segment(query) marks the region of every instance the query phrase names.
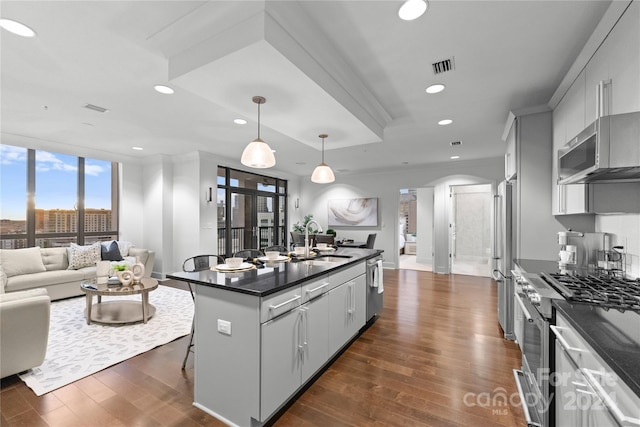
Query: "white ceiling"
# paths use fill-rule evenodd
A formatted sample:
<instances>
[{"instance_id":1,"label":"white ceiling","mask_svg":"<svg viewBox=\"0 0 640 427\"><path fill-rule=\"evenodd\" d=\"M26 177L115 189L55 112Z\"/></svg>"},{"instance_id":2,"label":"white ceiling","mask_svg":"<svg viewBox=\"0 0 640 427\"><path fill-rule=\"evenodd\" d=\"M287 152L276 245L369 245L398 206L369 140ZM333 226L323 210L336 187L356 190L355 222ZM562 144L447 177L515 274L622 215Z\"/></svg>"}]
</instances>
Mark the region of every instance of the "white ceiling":
<instances>
[{"instance_id":1,"label":"white ceiling","mask_svg":"<svg viewBox=\"0 0 640 427\"><path fill-rule=\"evenodd\" d=\"M28 39L1 31L1 126L3 143L29 140L92 150L96 157L170 155L202 150L238 160L246 144L257 136L257 107L250 98L258 94L268 100L261 108L261 136L276 152L277 170L308 177L320 160L320 133L327 133L325 161L340 175L450 161L452 154L466 160L502 156L506 147L501 138L509 111L547 104L611 1L430 1L427 13L415 21L401 21L397 15L401 1L346 1L2 1L0 16L24 22L37 32L37 37ZM430 64L454 57L455 70L436 76ZM171 96L154 92L154 84L167 84L177 91ZM433 95L425 94L426 86L444 82L446 91ZM81 107L87 103L110 109L101 114ZM239 116L250 122L243 126L232 123ZM438 120L454 119L450 126L438 126ZM451 141L462 141L462 146L450 147ZM143 147L145 151L132 151L131 146Z\"/></svg>"}]
</instances>

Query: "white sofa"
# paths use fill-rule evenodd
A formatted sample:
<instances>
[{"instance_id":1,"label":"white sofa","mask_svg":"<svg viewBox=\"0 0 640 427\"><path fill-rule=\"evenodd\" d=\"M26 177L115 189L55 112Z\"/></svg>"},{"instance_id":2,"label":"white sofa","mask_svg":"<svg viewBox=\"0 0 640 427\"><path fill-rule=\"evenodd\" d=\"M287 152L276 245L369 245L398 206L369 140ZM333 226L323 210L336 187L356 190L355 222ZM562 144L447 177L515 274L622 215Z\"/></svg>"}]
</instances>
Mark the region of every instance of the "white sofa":
<instances>
[{"instance_id":1,"label":"white sofa","mask_svg":"<svg viewBox=\"0 0 640 427\"><path fill-rule=\"evenodd\" d=\"M0 293L5 293L38 288L45 288L52 301L84 294L79 287L82 282L96 277L96 271L95 260L93 265L79 267L70 269L69 249L64 247L54 248L31 248L8 250L0 250ZM127 246L122 255L125 262L135 262L136 256L145 266L145 276L150 278L155 259L155 252L147 249Z\"/></svg>"},{"instance_id":2,"label":"white sofa","mask_svg":"<svg viewBox=\"0 0 640 427\"><path fill-rule=\"evenodd\" d=\"M21 291L0 295L0 377L3 378L41 365L45 358L48 341L50 317L50 298L45 289L33 289L26 291Z\"/></svg>"}]
</instances>

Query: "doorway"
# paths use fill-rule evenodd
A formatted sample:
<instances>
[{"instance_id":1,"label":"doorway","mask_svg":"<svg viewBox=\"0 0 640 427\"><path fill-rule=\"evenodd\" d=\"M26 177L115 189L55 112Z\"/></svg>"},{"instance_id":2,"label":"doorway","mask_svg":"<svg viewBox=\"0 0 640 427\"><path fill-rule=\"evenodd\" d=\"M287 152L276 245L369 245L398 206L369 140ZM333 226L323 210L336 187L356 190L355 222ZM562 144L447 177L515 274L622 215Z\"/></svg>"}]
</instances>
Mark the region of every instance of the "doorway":
<instances>
[{"instance_id":1,"label":"doorway","mask_svg":"<svg viewBox=\"0 0 640 427\"><path fill-rule=\"evenodd\" d=\"M401 189L399 197L399 210L398 237L399 259L398 265L400 269L405 269L425 271L433 271L432 265L433 249L433 188L420 188L416 189Z\"/></svg>"},{"instance_id":2,"label":"doorway","mask_svg":"<svg viewBox=\"0 0 640 427\"><path fill-rule=\"evenodd\" d=\"M450 187L451 210L450 215L450 272L454 274L460 274L490 277L491 269L491 213L492 191L491 184L479 184L477 185L462 185Z\"/></svg>"}]
</instances>

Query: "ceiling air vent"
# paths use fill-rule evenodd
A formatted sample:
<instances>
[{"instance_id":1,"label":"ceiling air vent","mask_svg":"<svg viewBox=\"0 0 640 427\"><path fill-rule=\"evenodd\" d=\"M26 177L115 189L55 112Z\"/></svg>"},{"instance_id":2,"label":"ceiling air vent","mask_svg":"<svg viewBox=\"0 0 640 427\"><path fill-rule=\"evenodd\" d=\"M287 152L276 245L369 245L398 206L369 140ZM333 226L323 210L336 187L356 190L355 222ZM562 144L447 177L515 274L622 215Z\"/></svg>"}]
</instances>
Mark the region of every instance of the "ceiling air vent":
<instances>
[{"instance_id":1,"label":"ceiling air vent","mask_svg":"<svg viewBox=\"0 0 640 427\"><path fill-rule=\"evenodd\" d=\"M452 57L453 58L443 60L432 64L434 74L436 75L444 73L450 71L454 70L454 58Z\"/></svg>"},{"instance_id":2,"label":"ceiling air vent","mask_svg":"<svg viewBox=\"0 0 640 427\"><path fill-rule=\"evenodd\" d=\"M454 146L459 146L461 145L461 141L454 141L449 143L451 144L449 145Z\"/></svg>"},{"instance_id":3,"label":"ceiling air vent","mask_svg":"<svg viewBox=\"0 0 640 427\"><path fill-rule=\"evenodd\" d=\"M90 104L86 103L83 107L88 109L103 113L107 112L110 110L105 108Z\"/></svg>"}]
</instances>

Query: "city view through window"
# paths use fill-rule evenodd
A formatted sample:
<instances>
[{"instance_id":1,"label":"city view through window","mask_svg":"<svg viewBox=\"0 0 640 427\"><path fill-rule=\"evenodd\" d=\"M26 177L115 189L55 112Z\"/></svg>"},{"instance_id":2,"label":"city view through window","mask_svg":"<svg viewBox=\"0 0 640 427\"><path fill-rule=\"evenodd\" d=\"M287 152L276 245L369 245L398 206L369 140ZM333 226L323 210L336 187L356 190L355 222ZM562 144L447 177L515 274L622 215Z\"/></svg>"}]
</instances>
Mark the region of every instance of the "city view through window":
<instances>
[{"instance_id":1,"label":"city view through window","mask_svg":"<svg viewBox=\"0 0 640 427\"><path fill-rule=\"evenodd\" d=\"M1 247L6 250L34 246L48 247L67 246L71 243L86 244L104 240L117 239L117 163L6 145L0 145L0 223Z\"/></svg>"}]
</instances>

